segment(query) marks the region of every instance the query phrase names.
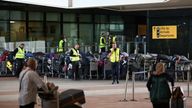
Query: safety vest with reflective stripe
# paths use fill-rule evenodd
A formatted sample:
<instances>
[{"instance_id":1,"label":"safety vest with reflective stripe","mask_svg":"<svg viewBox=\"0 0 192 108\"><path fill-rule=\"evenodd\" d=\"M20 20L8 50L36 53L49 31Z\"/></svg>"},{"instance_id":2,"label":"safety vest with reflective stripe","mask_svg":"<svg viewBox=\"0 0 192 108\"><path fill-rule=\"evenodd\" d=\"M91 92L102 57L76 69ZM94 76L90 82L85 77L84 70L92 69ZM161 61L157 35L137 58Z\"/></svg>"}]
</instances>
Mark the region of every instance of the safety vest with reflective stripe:
<instances>
[{"instance_id":1,"label":"safety vest with reflective stripe","mask_svg":"<svg viewBox=\"0 0 192 108\"><path fill-rule=\"evenodd\" d=\"M24 59L25 57L25 50L20 48L21 47L19 47L15 57L16 58Z\"/></svg>"},{"instance_id":2,"label":"safety vest with reflective stripe","mask_svg":"<svg viewBox=\"0 0 192 108\"><path fill-rule=\"evenodd\" d=\"M113 50L113 48L110 49L111 53L110 60L112 62L119 62L120 54L120 49L118 48L115 49L117 50Z\"/></svg>"},{"instance_id":3,"label":"safety vest with reflective stripe","mask_svg":"<svg viewBox=\"0 0 192 108\"><path fill-rule=\"evenodd\" d=\"M70 49L73 51L73 55L70 57L72 62L75 61L79 61L80 60L80 56L79 51L74 49L75 48Z\"/></svg>"},{"instance_id":4,"label":"safety vest with reflective stripe","mask_svg":"<svg viewBox=\"0 0 192 108\"><path fill-rule=\"evenodd\" d=\"M57 51L58 52L63 52L63 42L65 41L61 40L59 41L59 45Z\"/></svg>"},{"instance_id":5,"label":"safety vest with reflective stripe","mask_svg":"<svg viewBox=\"0 0 192 108\"><path fill-rule=\"evenodd\" d=\"M104 37L102 36L101 35L100 40L99 48L104 48L106 45L106 41ZM102 41L104 38L104 44Z\"/></svg>"}]
</instances>

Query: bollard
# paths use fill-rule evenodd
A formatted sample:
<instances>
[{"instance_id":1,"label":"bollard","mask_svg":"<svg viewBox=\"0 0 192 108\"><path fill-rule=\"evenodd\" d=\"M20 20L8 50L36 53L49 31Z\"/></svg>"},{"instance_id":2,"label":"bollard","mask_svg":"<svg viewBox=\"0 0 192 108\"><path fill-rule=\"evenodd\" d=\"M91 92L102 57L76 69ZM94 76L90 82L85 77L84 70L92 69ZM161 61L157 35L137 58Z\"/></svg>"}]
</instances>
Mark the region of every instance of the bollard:
<instances>
[{"instance_id":1,"label":"bollard","mask_svg":"<svg viewBox=\"0 0 192 108\"><path fill-rule=\"evenodd\" d=\"M53 69L54 68L53 63L54 56L53 58L52 56L51 61L51 73L53 78L54 74Z\"/></svg>"},{"instance_id":2,"label":"bollard","mask_svg":"<svg viewBox=\"0 0 192 108\"><path fill-rule=\"evenodd\" d=\"M128 101L127 98L127 93L128 83L129 71L129 59L128 62L128 68L126 76L126 80L125 91L124 99L120 101L126 101L124 102Z\"/></svg>"},{"instance_id":3,"label":"bollard","mask_svg":"<svg viewBox=\"0 0 192 108\"><path fill-rule=\"evenodd\" d=\"M187 85L188 95L187 95L189 98L189 91L190 87L189 89L190 81L190 66L188 66L187 77L188 84Z\"/></svg>"},{"instance_id":4,"label":"bollard","mask_svg":"<svg viewBox=\"0 0 192 108\"><path fill-rule=\"evenodd\" d=\"M48 76L44 75L44 83L47 83L47 77Z\"/></svg>"},{"instance_id":5,"label":"bollard","mask_svg":"<svg viewBox=\"0 0 192 108\"><path fill-rule=\"evenodd\" d=\"M130 101L136 101L135 98L135 94L134 96L135 90L135 72L133 72L132 75L132 100Z\"/></svg>"},{"instance_id":6,"label":"bollard","mask_svg":"<svg viewBox=\"0 0 192 108\"><path fill-rule=\"evenodd\" d=\"M146 67L146 60L144 58L144 80L146 80L145 69L146 71L145 67L146 69L145 65Z\"/></svg>"},{"instance_id":7,"label":"bollard","mask_svg":"<svg viewBox=\"0 0 192 108\"><path fill-rule=\"evenodd\" d=\"M43 57L42 64L41 68L42 66L42 74L46 75L45 74L44 69L44 63L45 57Z\"/></svg>"}]
</instances>

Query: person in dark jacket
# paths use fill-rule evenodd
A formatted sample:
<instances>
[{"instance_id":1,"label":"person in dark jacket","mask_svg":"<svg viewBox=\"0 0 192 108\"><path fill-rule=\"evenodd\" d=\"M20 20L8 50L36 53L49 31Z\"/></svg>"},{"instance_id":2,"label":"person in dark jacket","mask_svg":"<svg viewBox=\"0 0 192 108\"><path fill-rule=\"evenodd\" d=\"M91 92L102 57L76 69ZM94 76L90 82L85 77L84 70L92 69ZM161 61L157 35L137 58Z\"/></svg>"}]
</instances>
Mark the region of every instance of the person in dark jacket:
<instances>
[{"instance_id":1,"label":"person in dark jacket","mask_svg":"<svg viewBox=\"0 0 192 108\"><path fill-rule=\"evenodd\" d=\"M149 79L147 83L147 87L150 93L150 98L153 105L153 108L169 108L169 103L171 96L171 91L169 87L168 81L170 81L173 89L174 83L173 77L172 79L167 73L166 75L165 71L164 64L160 62L158 63L157 63L156 67L156 71L153 73L152 74Z\"/></svg>"}]
</instances>

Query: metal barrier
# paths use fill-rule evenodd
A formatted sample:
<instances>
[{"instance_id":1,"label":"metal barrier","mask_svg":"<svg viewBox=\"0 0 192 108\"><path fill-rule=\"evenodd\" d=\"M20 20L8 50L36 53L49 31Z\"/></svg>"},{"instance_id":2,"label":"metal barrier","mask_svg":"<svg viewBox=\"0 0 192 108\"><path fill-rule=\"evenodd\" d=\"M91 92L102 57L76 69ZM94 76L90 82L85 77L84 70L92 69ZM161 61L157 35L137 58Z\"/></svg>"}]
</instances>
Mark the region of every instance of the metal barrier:
<instances>
[{"instance_id":1,"label":"metal barrier","mask_svg":"<svg viewBox=\"0 0 192 108\"><path fill-rule=\"evenodd\" d=\"M132 101L136 101L135 98L135 75L138 74L142 74L146 75L144 74L148 72L146 71L140 71L138 72L133 72L132 75Z\"/></svg>"}]
</instances>

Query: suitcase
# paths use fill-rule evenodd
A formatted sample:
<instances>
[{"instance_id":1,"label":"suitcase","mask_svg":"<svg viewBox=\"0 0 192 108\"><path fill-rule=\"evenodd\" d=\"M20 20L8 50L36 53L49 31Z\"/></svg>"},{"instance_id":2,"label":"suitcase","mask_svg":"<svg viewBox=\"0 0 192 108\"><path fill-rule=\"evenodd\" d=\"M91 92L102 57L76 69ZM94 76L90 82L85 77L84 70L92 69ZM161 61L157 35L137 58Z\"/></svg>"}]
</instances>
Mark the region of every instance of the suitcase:
<instances>
[{"instance_id":1,"label":"suitcase","mask_svg":"<svg viewBox=\"0 0 192 108\"><path fill-rule=\"evenodd\" d=\"M184 98L182 99L172 100L171 98L171 108L186 108L186 98Z\"/></svg>"},{"instance_id":2,"label":"suitcase","mask_svg":"<svg viewBox=\"0 0 192 108\"><path fill-rule=\"evenodd\" d=\"M59 104L60 108L69 108L67 107L72 106L76 103L83 104L86 102L85 99L84 91L83 90L75 89L70 89L65 91L61 93L60 92L59 99Z\"/></svg>"}]
</instances>

